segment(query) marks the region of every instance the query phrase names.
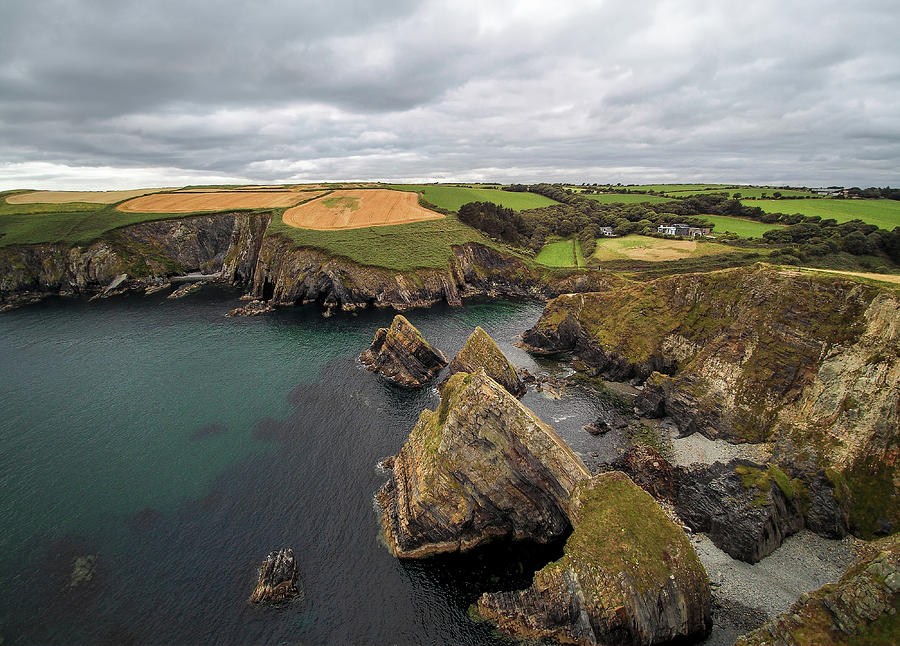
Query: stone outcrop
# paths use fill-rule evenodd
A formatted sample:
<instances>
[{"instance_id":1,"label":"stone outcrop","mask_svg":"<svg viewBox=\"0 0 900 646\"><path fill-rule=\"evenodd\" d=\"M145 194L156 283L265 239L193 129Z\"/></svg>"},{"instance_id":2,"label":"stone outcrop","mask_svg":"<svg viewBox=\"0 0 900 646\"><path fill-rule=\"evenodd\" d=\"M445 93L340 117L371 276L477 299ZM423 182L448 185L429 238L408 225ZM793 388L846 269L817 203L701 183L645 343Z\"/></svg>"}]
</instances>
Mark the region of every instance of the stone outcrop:
<instances>
[{"instance_id":1,"label":"stone outcrop","mask_svg":"<svg viewBox=\"0 0 900 646\"><path fill-rule=\"evenodd\" d=\"M447 363L445 355L438 349L432 347L415 327L403 315L395 315L390 328L379 328L371 345L360 355L360 360L368 369L379 373L388 379L398 384L409 387L419 387L434 378Z\"/></svg>"},{"instance_id":2,"label":"stone outcrop","mask_svg":"<svg viewBox=\"0 0 900 646\"><path fill-rule=\"evenodd\" d=\"M463 347L450 363L448 367L449 376L458 372L476 373L483 368L487 375L504 387L515 396L523 395L526 389L514 367L502 352L491 337L480 327L476 327Z\"/></svg>"},{"instance_id":3,"label":"stone outcrop","mask_svg":"<svg viewBox=\"0 0 900 646\"><path fill-rule=\"evenodd\" d=\"M497 536L547 542L564 534L569 528L569 503L576 484L590 477L587 468L553 430L482 370L478 373L455 373L445 385L437 411L424 410L399 454L385 465L391 467L391 477L377 496L382 508L382 523L391 551L399 557L420 557L443 552L463 551Z\"/></svg>"},{"instance_id":4,"label":"stone outcrop","mask_svg":"<svg viewBox=\"0 0 900 646\"><path fill-rule=\"evenodd\" d=\"M479 616L498 623L501 630L516 637L532 640L546 639L580 645L612 644L647 645L703 635L711 626L711 598L706 573L684 532L667 518L655 501L620 472L610 472L581 483L574 493L571 511L574 528L565 545L563 557L536 573L532 585L525 590L484 594L477 603Z\"/></svg>"},{"instance_id":5,"label":"stone outcrop","mask_svg":"<svg viewBox=\"0 0 900 646\"><path fill-rule=\"evenodd\" d=\"M286 601L298 596L299 592L296 586L297 572L297 567L292 549L284 549L270 552L266 559L261 565L258 582L249 599L252 603L278 603Z\"/></svg>"},{"instance_id":6,"label":"stone outcrop","mask_svg":"<svg viewBox=\"0 0 900 646\"><path fill-rule=\"evenodd\" d=\"M837 583L829 584L810 594L804 594L788 611L765 623L762 627L738 638L735 646L804 646L864 644L896 644L900 635L900 615L897 611L900 606L900 532L870 545L867 554L851 567Z\"/></svg>"},{"instance_id":7,"label":"stone outcrop","mask_svg":"<svg viewBox=\"0 0 900 646\"><path fill-rule=\"evenodd\" d=\"M806 486L798 480L791 480L779 467L757 465L745 460L736 459L726 463L703 464L684 467L671 465L650 446L635 446L615 464L631 476L636 483L654 496L671 504L682 521L693 530L707 534L714 544L734 558L754 564L778 548L784 539L804 527L804 507L808 496Z\"/></svg>"},{"instance_id":8,"label":"stone outcrop","mask_svg":"<svg viewBox=\"0 0 900 646\"><path fill-rule=\"evenodd\" d=\"M806 460L847 477L855 509L868 508L851 516L857 530L867 534L875 526L889 529L900 523L900 470L896 469L900 453L900 298L895 291L831 275L789 271L762 265L706 273L669 276L650 282L592 293L563 295L548 303L538 323L522 337L527 348L545 353L574 351L591 373L643 384L643 391L634 404L642 415L671 417L685 436L697 431L710 438L741 442L775 441L775 461L783 465ZM826 527L840 521L827 515L821 521ZM879 494L864 500L877 487Z\"/></svg>"}]
</instances>

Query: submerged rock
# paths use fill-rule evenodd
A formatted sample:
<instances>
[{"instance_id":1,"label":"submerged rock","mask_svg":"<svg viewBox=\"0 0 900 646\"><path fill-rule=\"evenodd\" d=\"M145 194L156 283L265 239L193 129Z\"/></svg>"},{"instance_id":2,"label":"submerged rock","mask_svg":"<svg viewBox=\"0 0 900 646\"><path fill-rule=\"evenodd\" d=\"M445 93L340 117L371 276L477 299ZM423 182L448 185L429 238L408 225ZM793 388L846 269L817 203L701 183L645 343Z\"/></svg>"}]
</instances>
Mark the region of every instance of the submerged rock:
<instances>
[{"instance_id":1,"label":"submerged rock","mask_svg":"<svg viewBox=\"0 0 900 646\"><path fill-rule=\"evenodd\" d=\"M406 442L390 466L392 475L377 497L383 508L382 522L391 551L399 557L420 557L438 553L465 550L492 538L501 536L547 542L569 530L569 501L576 484L590 477L587 468L556 433L482 370L475 374L455 373L445 385L437 411L424 410Z\"/></svg>"},{"instance_id":2,"label":"submerged rock","mask_svg":"<svg viewBox=\"0 0 900 646\"><path fill-rule=\"evenodd\" d=\"M706 573L684 532L668 519L654 500L621 472L610 472L580 484L574 493L571 512L574 530L566 543L563 557L536 573L532 585L521 591L485 593L476 606L481 617L496 622L504 632L523 639L548 639L580 645L611 644L650 645L703 634L711 627L711 597Z\"/></svg>"},{"instance_id":3,"label":"submerged rock","mask_svg":"<svg viewBox=\"0 0 900 646\"><path fill-rule=\"evenodd\" d=\"M755 630L737 639L736 646L817 646L821 644L896 644L900 638L900 615L897 610L900 599L900 533L869 545L869 553L852 566L836 584L829 584L810 594L804 594L789 610Z\"/></svg>"},{"instance_id":4,"label":"submerged rock","mask_svg":"<svg viewBox=\"0 0 900 646\"><path fill-rule=\"evenodd\" d=\"M74 588L80 585L91 582L95 575L97 568L97 556L92 553L87 555L81 555L74 558L72 570L69 580L69 587Z\"/></svg>"},{"instance_id":5,"label":"submerged rock","mask_svg":"<svg viewBox=\"0 0 900 646\"><path fill-rule=\"evenodd\" d=\"M402 315L396 315L390 328L381 328L377 331L371 346L360 355L360 360L369 370L376 371L394 382L409 387L419 387L431 380L448 363L445 355L426 341L418 330Z\"/></svg>"},{"instance_id":6,"label":"submerged rock","mask_svg":"<svg viewBox=\"0 0 900 646\"><path fill-rule=\"evenodd\" d=\"M450 363L448 369L451 375L459 372L474 373L483 368L488 376L493 379L515 396L521 396L525 391L525 387L515 369L490 336L480 327L476 327L461 350Z\"/></svg>"},{"instance_id":7,"label":"submerged rock","mask_svg":"<svg viewBox=\"0 0 900 646\"><path fill-rule=\"evenodd\" d=\"M276 603L283 602L298 596L299 592L295 584L297 576L297 567L294 557L293 550L289 548L270 552L260 568L259 580L249 599L252 603Z\"/></svg>"}]
</instances>

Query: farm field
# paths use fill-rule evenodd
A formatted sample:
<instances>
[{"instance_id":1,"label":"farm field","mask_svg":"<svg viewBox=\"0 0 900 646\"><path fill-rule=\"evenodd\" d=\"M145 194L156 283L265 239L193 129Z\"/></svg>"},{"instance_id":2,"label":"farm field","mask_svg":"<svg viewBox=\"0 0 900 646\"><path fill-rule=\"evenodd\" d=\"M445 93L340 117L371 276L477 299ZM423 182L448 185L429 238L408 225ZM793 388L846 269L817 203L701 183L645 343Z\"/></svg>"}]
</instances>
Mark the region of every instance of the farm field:
<instances>
[{"instance_id":1,"label":"farm field","mask_svg":"<svg viewBox=\"0 0 900 646\"><path fill-rule=\"evenodd\" d=\"M733 250L725 245L709 242L699 242L695 240L671 240L639 235L631 235L619 238L604 238L598 239L593 258L601 262L627 259L654 262L676 260L733 252Z\"/></svg>"},{"instance_id":2,"label":"farm field","mask_svg":"<svg viewBox=\"0 0 900 646\"><path fill-rule=\"evenodd\" d=\"M391 185L390 188L401 191L422 192L426 201L440 208L456 212L464 204L471 202L491 202L517 211L548 206L557 202L538 194L526 192L514 192L485 188L471 188L447 185L430 185Z\"/></svg>"},{"instance_id":3,"label":"farm field","mask_svg":"<svg viewBox=\"0 0 900 646\"><path fill-rule=\"evenodd\" d=\"M742 237L749 238L761 238L766 231L773 229L784 228L783 225L769 224L753 220L725 216L707 215L696 216L707 220L714 225L712 235L730 232Z\"/></svg>"},{"instance_id":4,"label":"farm field","mask_svg":"<svg viewBox=\"0 0 900 646\"><path fill-rule=\"evenodd\" d=\"M209 212L236 209L249 209L293 206L302 200L314 197L307 192L281 192L221 191L223 192L171 193L160 193L141 196L118 205L118 211L134 213L184 213Z\"/></svg>"},{"instance_id":5,"label":"farm field","mask_svg":"<svg viewBox=\"0 0 900 646\"><path fill-rule=\"evenodd\" d=\"M858 219L885 229L890 230L900 225L900 201L883 199L829 199L807 200L757 200L741 201L747 206L758 206L766 212L799 213L809 216L819 216L823 219L833 218L840 223L854 219Z\"/></svg>"},{"instance_id":6,"label":"farm field","mask_svg":"<svg viewBox=\"0 0 900 646\"><path fill-rule=\"evenodd\" d=\"M782 196L789 198L801 198L822 199L809 191L794 189L788 189L748 187L727 188L698 190L672 191L666 193L675 196L685 197L693 195L699 195L715 193L726 193L731 197L738 193L743 198L762 198L763 194L770 197L772 196L773 192L780 192Z\"/></svg>"},{"instance_id":7,"label":"farm field","mask_svg":"<svg viewBox=\"0 0 900 646\"><path fill-rule=\"evenodd\" d=\"M652 185L640 185L615 187L615 188L630 191L647 191L652 190L658 192L674 192L694 190L693 191L712 189L721 189L733 185L719 184L654 184Z\"/></svg>"},{"instance_id":8,"label":"farm field","mask_svg":"<svg viewBox=\"0 0 900 646\"><path fill-rule=\"evenodd\" d=\"M607 194L585 194L583 196L594 200L602 204L609 204L620 203L624 204L641 203L656 203L673 201L666 197L636 193L632 194L609 193Z\"/></svg>"},{"instance_id":9,"label":"farm field","mask_svg":"<svg viewBox=\"0 0 900 646\"><path fill-rule=\"evenodd\" d=\"M314 199L288 209L282 215L283 222L294 227L319 230L334 230L393 225L442 218L446 216L419 206L417 194L406 192L374 189L376 190L338 190L318 199Z\"/></svg>"},{"instance_id":10,"label":"farm field","mask_svg":"<svg viewBox=\"0 0 900 646\"><path fill-rule=\"evenodd\" d=\"M575 267L584 265L584 261L581 253L580 245L576 239L569 239L550 242L544 245L536 257L536 262L545 266L552 267Z\"/></svg>"},{"instance_id":11,"label":"farm field","mask_svg":"<svg viewBox=\"0 0 900 646\"><path fill-rule=\"evenodd\" d=\"M137 197L170 189L156 188L152 189L124 190L120 191L38 191L8 195L5 201L9 204L56 204L77 203L110 204Z\"/></svg>"}]
</instances>

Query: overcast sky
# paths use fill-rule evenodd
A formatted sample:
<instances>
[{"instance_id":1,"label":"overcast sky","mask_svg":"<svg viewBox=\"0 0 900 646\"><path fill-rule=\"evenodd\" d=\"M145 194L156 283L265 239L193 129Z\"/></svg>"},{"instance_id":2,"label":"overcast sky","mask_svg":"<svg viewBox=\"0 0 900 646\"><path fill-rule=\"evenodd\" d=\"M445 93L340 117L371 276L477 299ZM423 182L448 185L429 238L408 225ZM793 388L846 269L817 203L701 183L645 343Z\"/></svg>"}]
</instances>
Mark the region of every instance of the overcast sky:
<instances>
[{"instance_id":1,"label":"overcast sky","mask_svg":"<svg viewBox=\"0 0 900 646\"><path fill-rule=\"evenodd\" d=\"M0 188L116 188L230 182L297 182L323 180L654 182L696 181L809 185L900 185L900 7L897 0L651 0L581 1L245 0L1 0L0 15Z\"/></svg>"}]
</instances>

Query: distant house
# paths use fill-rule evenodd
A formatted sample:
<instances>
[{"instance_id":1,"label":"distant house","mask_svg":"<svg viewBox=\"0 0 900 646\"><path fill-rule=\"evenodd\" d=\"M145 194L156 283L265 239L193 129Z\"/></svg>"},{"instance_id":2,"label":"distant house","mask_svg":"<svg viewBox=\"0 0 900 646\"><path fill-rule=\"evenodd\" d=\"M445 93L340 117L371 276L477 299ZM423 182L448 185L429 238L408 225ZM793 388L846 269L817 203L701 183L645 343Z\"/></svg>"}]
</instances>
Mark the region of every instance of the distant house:
<instances>
[{"instance_id":1,"label":"distant house","mask_svg":"<svg viewBox=\"0 0 900 646\"><path fill-rule=\"evenodd\" d=\"M599 235L603 237L616 237L613 232L613 228L609 226L600 226L599 229Z\"/></svg>"},{"instance_id":2,"label":"distant house","mask_svg":"<svg viewBox=\"0 0 900 646\"><path fill-rule=\"evenodd\" d=\"M664 224L658 226L658 232L665 235L669 235L685 237L701 237L709 235L711 231L711 227L694 227L680 222L675 224Z\"/></svg>"},{"instance_id":3,"label":"distant house","mask_svg":"<svg viewBox=\"0 0 900 646\"><path fill-rule=\"evenodd\" d=\"M835 196L841 196L845 195L845 189L842 187L829 187L825 188L811 188L809 191L817 195L834 197Z\"/></svg>"}]
</instances>

